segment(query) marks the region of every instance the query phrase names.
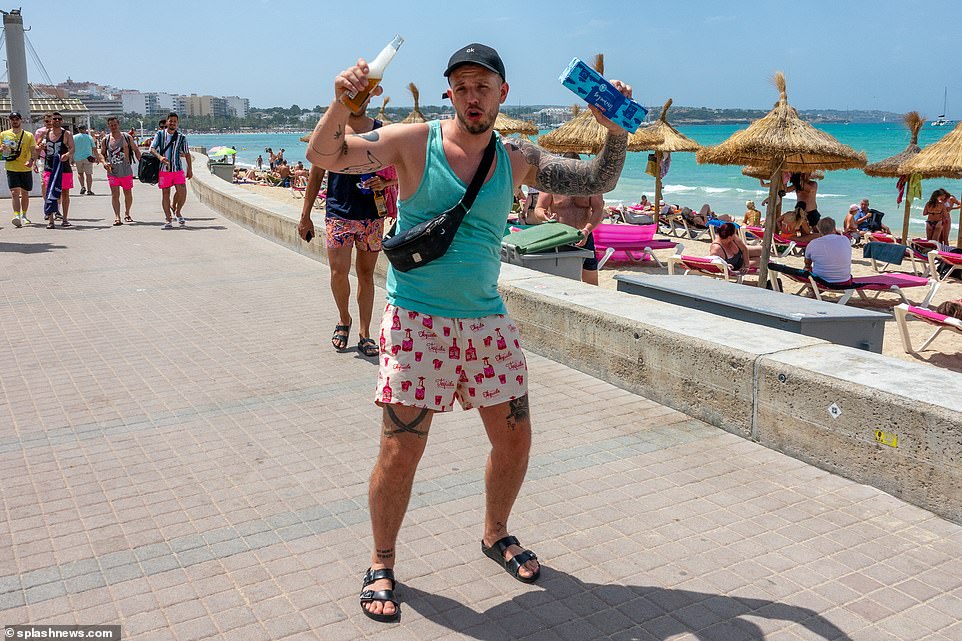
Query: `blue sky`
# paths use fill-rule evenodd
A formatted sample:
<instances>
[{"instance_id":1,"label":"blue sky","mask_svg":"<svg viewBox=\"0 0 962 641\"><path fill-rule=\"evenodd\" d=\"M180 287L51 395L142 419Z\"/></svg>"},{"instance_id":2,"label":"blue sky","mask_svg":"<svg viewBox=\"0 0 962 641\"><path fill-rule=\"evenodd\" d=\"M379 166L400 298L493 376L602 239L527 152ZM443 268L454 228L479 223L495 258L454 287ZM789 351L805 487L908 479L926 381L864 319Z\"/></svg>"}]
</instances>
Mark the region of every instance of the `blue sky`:
<instances>
[{"instance_id":1,"label":"blue sky","mask_svg":"<svg viewBox=\"0 0 962 641\"><path fill-rule=\"evenodd\" d=\"M69 77L146 90L250 97L253 106L329 104L334 76L360 56L372 56L398 32L407 39L383 81L394 105L411 105L406 83L413 81L421 88L423 104L438 104L446 83L441 74L451 52L472 41L484 42L499 50L505 62L510 88L508 104L572 104L575 97L559 84L558 75L574 56L590 61L598 51L606 55L606 75L632 83L636 98L645 104L660 104L668 97L685 106L769 108L777 97L769 79L777 69L786 72L790 102L799 108L918 110L930 118L941 112L943 87L948 86L949 117L962 119L962 4L954 0L906 2L850 0L791 2L758 2L558 0L548 3L419 1L350 3L260 0L207 0L154 2L86 0L82 3L52 0L24 5L25 23L33 28L28 35L55 83ZM104 28L114 20L131 28L126 36ZM32 64L28 65L32 79L40 79Z\"/></svg>"}]
</instances>

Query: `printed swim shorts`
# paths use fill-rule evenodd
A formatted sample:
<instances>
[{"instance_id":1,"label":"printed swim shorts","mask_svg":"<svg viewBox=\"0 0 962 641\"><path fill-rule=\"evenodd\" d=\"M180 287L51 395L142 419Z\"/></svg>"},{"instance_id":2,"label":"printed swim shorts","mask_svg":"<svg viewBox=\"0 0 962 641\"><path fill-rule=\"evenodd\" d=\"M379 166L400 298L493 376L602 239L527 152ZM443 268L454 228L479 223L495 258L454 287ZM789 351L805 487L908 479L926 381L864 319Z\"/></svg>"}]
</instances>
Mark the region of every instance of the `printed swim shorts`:
<instances>
[{"instance_id":1,"label":"printed swim shorts","mask_svg":"<svg viewBox=\"0 0 962 641\"><path fill-rule=\"evenodd\" d=\"M527 395L527 369L517 326L505 315L458 319L426 315L387 304L381 325L379 371L375 400L377 404L396 404L425 408L441 412L453 410L455 398L464 409L497 405Z\"/></svg>"},{"instance_id":2,"label":"printed swim shorts","mask_svg":"<svg viewBox=\"0 0 962 641\"><path fill-rule=\"evenodd\" d=\"M345 219L334 216L326 216L326 240L328 249L355 245L359 251L376 252L382 249L383 226L383 218L371 220L353 220Z\"/></svg>"}]
</instances>

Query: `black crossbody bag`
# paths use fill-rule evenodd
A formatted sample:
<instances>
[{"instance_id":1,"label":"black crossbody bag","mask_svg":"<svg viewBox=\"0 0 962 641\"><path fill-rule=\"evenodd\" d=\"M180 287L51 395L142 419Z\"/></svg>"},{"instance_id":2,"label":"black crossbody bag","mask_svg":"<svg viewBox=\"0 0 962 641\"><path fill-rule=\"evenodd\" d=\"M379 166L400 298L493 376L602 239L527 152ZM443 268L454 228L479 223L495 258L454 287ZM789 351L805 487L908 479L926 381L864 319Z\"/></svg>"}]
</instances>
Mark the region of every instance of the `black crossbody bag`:
<instances>
[{"instance_id":1,"label":"black crossbody bag","mask_svg":"<svg viewBox=\"0 0 962 641\"><path fill-rule=\"evenodd\" d=\"M492 133L491 140L486 148L480 164L464 195L457 205L437 216L400 233L396 233L397 222L387 236L382 245L383 251L395 269L404 272L423 266L444 255L449 248L459 227L475 200L494 159L497 142L496 136Z\"/></svg>"}]
</instances>

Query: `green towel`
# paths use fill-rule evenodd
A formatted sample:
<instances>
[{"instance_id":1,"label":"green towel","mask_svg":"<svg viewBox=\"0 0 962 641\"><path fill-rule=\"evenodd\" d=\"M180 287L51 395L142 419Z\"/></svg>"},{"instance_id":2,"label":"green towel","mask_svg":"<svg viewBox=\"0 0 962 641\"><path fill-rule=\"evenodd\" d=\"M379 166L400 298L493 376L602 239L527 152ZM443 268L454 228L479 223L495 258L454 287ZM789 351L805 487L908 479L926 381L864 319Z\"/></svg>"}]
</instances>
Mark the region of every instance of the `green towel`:
<instances>
[{"instance_id":1,"label":"green towel","mask_svg":"<svg viewBox=\"0 0 962 641\"><path fill-rule=\"evenodd\" d=\"M922 198L922 178L920 174L913 174L909 177L906 195L906 197L911 205L912 200Z\"/></svg>"}]
</instances>

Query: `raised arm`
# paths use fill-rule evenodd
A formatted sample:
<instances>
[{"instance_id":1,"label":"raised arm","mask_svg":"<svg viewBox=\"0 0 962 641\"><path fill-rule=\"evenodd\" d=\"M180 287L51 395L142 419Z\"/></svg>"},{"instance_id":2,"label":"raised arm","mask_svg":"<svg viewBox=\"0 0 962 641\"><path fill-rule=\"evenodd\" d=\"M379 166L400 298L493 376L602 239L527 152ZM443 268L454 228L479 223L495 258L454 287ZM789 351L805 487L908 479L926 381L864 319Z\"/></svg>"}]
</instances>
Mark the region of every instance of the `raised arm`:
<instances>
[{"instance_id":1,"label":"raised arm","mask_svg":"<svg viewBox=\"0 0 962 641\"><path fill-rule=\"evenodd\" d=\"M625 160L628 136L626 131L618 129L618 132L609 131L605 144L599 154L591 160L585 161L564 158L549 152L525 139L514 140L507 145L512 146L522 155L527 168L521 182L535 187L540 190L559 195L578 195L587 196L606 193L614 189L617 184Z\"/></svg>"},{"instance_id":2,"label":"raised arm","mask_svg":"<svg viewBox=\"0 0 962 641\"><path fill-rule=\"evenodd\" d=\"M351 111L341 100L348 91L363 91L367 86L368 64L359 58L357 64L338 75L334 84L334 99L319 121L312 133L305 156L313 165L329 171L353 174L372 173L389 165L398 165L401 160L396 153L398 133L397 128L387 127L356 135L346 135L346 125ZM371 95L379 95L383 89L379 85Z\"/></svg>"}]
</instances>

